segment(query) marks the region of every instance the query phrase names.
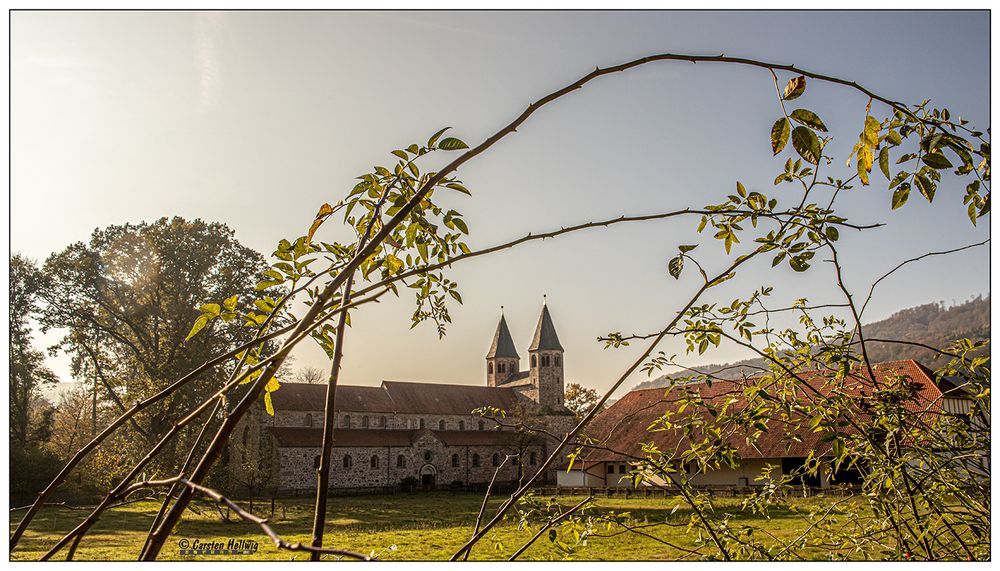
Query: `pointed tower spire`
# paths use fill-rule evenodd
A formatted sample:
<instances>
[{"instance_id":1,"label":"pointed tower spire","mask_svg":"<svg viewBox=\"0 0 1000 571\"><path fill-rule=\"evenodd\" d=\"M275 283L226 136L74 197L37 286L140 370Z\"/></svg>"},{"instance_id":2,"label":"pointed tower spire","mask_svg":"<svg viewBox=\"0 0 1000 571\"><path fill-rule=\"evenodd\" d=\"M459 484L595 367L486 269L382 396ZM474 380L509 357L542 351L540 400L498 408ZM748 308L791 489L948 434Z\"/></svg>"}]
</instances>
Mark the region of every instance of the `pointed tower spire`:
<instances>
[{"instance_id":1,"label":"pointed tower spire","mask_svg":"<svg viewBox=\"0 0 1000 571\"><path fill-rule=\"evenodd\" d=\"M542 310L529 351L548 350L553 350L564 351L560 343L545 301L543 301L543 306Z\"/></svg>"},{"instance_id":2,"label":"pointed tower spire","mask_svg":"<svg viewBox=\"0 0 1000 571\"><path fill-rule=\"evenodd\" d=\"M488 358L519 358L504 316L501 313L501 318L496 330L490 349L486 357Z\"/></svg>"}]
</instances>

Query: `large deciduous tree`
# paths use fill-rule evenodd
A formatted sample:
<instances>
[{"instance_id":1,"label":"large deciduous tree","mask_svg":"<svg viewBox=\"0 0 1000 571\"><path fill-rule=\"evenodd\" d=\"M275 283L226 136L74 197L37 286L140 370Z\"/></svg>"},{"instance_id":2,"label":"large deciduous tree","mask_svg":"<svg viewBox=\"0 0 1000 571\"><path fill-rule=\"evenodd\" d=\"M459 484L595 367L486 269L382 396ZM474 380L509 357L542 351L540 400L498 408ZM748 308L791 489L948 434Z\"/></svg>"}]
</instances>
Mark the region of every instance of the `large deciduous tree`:
<instances>
[{"instance_id":1,"label":"large deciduous tree","mask_svg":"<svg viewBox=\"0 0 1000 571\"><path fill-rule=\"evenodd\" d=\"M47 308L42 322L46 328L63 328L68 330L60 346L72 355L76 374L86 368L96 379L102 401L119 410L162 389L186 371L250 338L250 334L238 320L216 320L194 339L186 338L199 313L198 306L206 300L229 300L229 304L251 298L256 275L265 265L262 255L238 243L232 231L223 224L177 218L163 218L152 223L127 224L95 230L88 243L77 243L50 257L43 266L51 284L45 293ZM227 371L222 366L149 410L135 425L147 439L157 439L171 427L171 419L218 388Z\"/></svg>"}]
</instances>

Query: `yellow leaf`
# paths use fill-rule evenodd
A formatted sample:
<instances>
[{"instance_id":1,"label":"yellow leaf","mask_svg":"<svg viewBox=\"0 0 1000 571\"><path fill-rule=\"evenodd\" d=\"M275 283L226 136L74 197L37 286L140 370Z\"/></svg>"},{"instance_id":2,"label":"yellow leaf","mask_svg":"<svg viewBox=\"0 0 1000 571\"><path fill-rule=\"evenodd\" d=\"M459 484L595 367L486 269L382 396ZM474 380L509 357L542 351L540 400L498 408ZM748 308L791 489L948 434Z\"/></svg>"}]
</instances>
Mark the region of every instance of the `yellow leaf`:
<instances>
[{"instance_id":1,"label":"yellow leaf","mask_svg":"<svg viewBox=\"0 0 1000 571\"><path fill-rule=\"evenodd\" d=\"M265 391L269 393L278 390L281 386L279 382L276 378L272 376L269 380L265 387Z\"/></svg>"},{"instance_id":2,"label":"yellow leaf","mask_svg":"<svg viewBox=\"0 0 1000 571\"><path fill-rule=\"evenodd\" d=\"M310 228L306 238L306 243L311 243L311 240L315 232L319 227L334 211L333 207L328 203L324 203L320 208Z\"/></svg>"},{"instance_id":3,"label":"yellow leaf","mask_svg":"<svg viewBox=\"0 0 1000 571\"><path fill-rule=\"evenodd\" d=\"M264 401L267 414L274 417L274 410L272 402L270 393L265 393L264 397Z\"/></svg>"}]
</instances>

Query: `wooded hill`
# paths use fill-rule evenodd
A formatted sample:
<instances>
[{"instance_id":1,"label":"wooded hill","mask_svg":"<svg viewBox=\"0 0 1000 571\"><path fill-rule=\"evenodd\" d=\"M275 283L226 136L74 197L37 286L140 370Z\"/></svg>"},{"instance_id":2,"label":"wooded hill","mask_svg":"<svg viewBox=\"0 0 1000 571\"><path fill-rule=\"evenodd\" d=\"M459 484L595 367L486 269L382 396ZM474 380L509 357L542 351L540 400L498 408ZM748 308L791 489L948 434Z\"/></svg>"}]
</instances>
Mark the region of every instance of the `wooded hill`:
<instances>
[{"instance_id":1,"label":"wooded hill","mask_svg":"<svg viewBox=\"0 0 1000 571\"><path fill-rule=\"evenodd\" d=\"M990 297L978 296L969 301L949 307L941 303L930 303L902 310L883 320L864 325L865 338L898 340L918 343L945 349L953 339L966 338L977 340L990 338ZM880 362L905 359L914 359L933 369L941 362L931 350L915 346L895 343L868 343L867 348L871 362ZM713 364L697 367L701 372L712 373L732 367L718 376L726 378L740 377L740 366L753 367L764 367L764 359L751 359L723 364ZM664 387L669 385L669 379L680 374L675 373L658 377L638 384L632 390Z\"/></svg>"}]
</instances>

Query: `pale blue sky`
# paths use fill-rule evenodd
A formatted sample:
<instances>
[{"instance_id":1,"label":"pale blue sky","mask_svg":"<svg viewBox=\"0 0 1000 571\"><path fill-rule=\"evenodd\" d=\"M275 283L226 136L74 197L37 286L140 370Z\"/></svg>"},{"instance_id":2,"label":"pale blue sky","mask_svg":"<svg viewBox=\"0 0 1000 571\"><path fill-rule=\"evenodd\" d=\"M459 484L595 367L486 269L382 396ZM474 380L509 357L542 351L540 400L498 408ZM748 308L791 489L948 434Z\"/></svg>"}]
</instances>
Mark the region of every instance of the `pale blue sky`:
<instances>
[{"instance_id":1,"label":"pale blue sky","mask_svg":"<svg viewBox=\"0 0 1000 571\"><path fill-rule=\"evenodd\" d=\"M123 13L16 12L12 18L12 154L11 249L40 260L104 226L174 215L225 222L247 246L269 254L279 239L303 234L320 204L342 198L357 174L389 161L388 151L426 138L443 125L473 145L503 126L532 101L595 68L658 52L737 55L788 64L856 81L887 97L913 103L928 97L984 129L988 127L989 25L987 12L627 12ZM457 173L475 195L448 201L467 216L473 247L489 246L524 234L599 218L661 211L722 201L737 179L766 193L791 193L771 185L785 158L772 160L767 135L778 113L771 76L764 70L714 64L659 63L597 81L539 113L513 135ZM478 384L486 382L483 359L503 304L516 344L524 358L545 292L564 348L568 380L599 388L609 387L636 351L606 352L594 339L605 332L658 329L698 286L693 274L677 282L666 274L666 261L681 243L693 243L697 218L613 228L537 243L453 268L467 304L453 309L454 324L442 342L429 326L409 330L410 299L386 303L357 315L347 345L344 382L373 385L387 378ZM932 207L916 196L902 210L891 212L883 178L873 174L874 186L843 197L840 205L853 221L889 223L883 230L842 238L848 285L861 291L896 262L925 252L960 246L987 238L987 223L972 229L961 206L962 187L944 182ZM935 300L959 301L988 290L987 250L983 248L913 266L886 281L866 315L876 320L904 307ZM820 114L834 136L834 177L849 174L843 165L862 123L866 98L845 88L811 82L799 104ZM775 285L777 301L801 297L838 302L827 268L803 277L764 262L742 273L741 287L718 288L724 300L762 285ZM322 352L313 346L297 353L297 365L326 366ZM706 243L699 251L709 265L721 263L718 245ZM729 349L697 362L729 360L743 355ZM67 376L66 359L53 359L56 371ZM681 343L666 344L667 353L682 352ZM328 226L326 238L344 237Z\"/></svg>"}]
</instances>

